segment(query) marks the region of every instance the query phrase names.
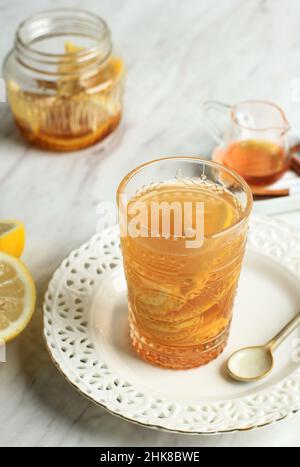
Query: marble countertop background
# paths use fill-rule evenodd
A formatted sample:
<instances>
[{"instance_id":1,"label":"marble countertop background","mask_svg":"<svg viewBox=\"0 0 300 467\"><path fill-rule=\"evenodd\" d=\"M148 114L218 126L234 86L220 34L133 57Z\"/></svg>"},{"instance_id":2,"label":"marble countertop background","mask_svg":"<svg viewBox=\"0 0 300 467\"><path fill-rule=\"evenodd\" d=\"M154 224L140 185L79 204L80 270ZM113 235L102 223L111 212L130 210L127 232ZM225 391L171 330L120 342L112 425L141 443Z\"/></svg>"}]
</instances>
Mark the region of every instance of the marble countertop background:
<instances>
[{"instance_id":1,"label":"marble countertop background","mask_svg":"<svg viewBox=\"0 0 300 467\"><path fill-rule=\"evenodd\" d=\"M84 7L102 15L111 27L114 39L126 62L128 69L124 120L118 130L103 143L84 151L68 155L57 155L33 149L22 141L13 124L7 105L0 104L0 218L21 218L26 223L28 238L24 259L32 271L38 285L40 301L52 273L68 252L88 239L95 231L97 219L96 208L99 202L113 200L118 182L133 166L163 155L208 155L213 143L201 125L200 102L207 99L216 99L233 103L243 99L260 98L273 100L284 108L295 132L300 132L300 39L299 31L300 2L296 0L220 0L216 3L209 0L85 0ZM133 425L114 417L86 400L67 384L50 361L42 337L42 315L39 307L30 325L20 337L7 347L7 363L0 366L0 446L7 446L137 446L300 446L300 415L259 431L211 437L193 437L156 432ZM12 45L16 28L20 21L37 10L65 6L82 7L80 0L41 0L37 3L33 0L0 0L0 61ZM282 219L300 228L300 206L298 212L281 215Z\"/></svg>"}]
</instances>

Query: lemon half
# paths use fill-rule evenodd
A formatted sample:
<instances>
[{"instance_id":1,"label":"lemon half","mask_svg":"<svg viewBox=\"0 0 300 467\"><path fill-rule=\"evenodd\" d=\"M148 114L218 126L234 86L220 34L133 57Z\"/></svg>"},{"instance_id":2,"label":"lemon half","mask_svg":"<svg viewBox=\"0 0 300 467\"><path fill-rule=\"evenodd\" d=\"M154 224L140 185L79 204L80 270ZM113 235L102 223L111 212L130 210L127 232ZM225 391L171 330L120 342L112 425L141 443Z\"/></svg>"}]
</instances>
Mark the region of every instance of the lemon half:
<instances>
[{"instance_id":1,"label":"lemon half","mask_svg":"<svg viewBox=\"0 0 300 467\"><path fill-rule=\"evenodd\" d=\"M0 342L7 342L15 337L22 332L29 322L34 312L36 300L36 291L33 279L26 267L22 262L13 256L0 252Z\"/></svg>"}]
</instances>

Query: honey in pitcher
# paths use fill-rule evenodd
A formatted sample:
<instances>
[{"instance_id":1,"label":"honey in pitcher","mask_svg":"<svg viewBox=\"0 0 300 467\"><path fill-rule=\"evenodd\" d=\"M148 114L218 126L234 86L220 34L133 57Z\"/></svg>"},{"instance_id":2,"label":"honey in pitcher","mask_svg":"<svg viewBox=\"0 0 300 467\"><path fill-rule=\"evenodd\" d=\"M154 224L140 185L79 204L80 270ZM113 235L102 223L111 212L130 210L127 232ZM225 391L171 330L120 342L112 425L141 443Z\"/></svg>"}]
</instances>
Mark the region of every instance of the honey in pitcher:
<instances>
[{"instance_id":1,"label":"honey in pitcher","mask_svg":"<svg viewBox=\"0 0 300 467\"><path fill-rule=\"evenodd\" d=\"M196 367L207 363L217 357L226 346L232 314L232 310L243 257L247 230L245 225L233 232L229 229L242 219L242 210L239 203L233 194L219 186L200 184L195 186L179 182L174 183L162 183L156 188L146 187L131 200L127 212L134 212L137 205L146 205L149 213L155 203L169 203L179 202L183 212L186 203L203 203L204 213L204 237L203 244L196 248L188 248L185 235L177 238L174 234L176 222L182 223L182 219L177 219L178 212L172 212L169 237L163 236L161 216L157 235L134 238L128 235L121 240L128 290L130 327L133 346L142 358L154 364L168 368L181 369ZM195 228L194 213L191 221ZM150 229L150 222L144 230Z\"/></svg>"},{"instance_id":2,"label":"honey in pitcher","mask_svg":"<svg viewBox=\"0 0 300 467\"><path fill-rule=\"evenodd\" d=\"M250 185L259 186L263 186L271 184L277 180L288 170L289 164L289 155L284 148L270 141L258 140L244 140L230 143L225 149L218 150L214 159L222 163L229 168L236 170Z\"/></svg>"}]
</instances>

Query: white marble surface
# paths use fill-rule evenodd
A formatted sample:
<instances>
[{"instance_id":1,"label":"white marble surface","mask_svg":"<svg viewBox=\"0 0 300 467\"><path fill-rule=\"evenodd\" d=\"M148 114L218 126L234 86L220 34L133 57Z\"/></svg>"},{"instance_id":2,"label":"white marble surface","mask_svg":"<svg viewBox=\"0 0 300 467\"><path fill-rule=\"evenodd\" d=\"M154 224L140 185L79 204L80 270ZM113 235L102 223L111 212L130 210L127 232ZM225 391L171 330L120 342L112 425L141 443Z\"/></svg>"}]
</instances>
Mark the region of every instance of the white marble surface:
<instances>
[{"instance_id":1,"label":"white marble surface","mask_svg":"<svg viewBox=\"0 0 300 467\"><path fill-rule=\"evenodd\" d=\"M70 155L54 155L33 149L22 141L13 125L6 105L0 105L0 218L21 218L27 226L28 238L24 259L34 274L41 298L52 272L67 253L95 233L97 203L102 200L112 200L119 180L130 168L160 155L207 154L213 142L201 127L199 105L202 100L212 98L232 102L247 98L273 99L283 106L296 132L300 130L300 103L293 100L292 81L300 77L300 53L299 30L300 4L298 0L220 0L216 3L209 0L126 0L86 0L83 5L106 18L128 66L126 110L121 127L104 143L85 151ZM83 398L67 384L49 360L42 337L41 312L39 307L31 324L17 340L8 346L7 363L0 366L0 446L72 446L77 445L114 446L300 446L300 415L256 432L210 437L189 437L156 432L129 424L110 415ZM12 45L14 32L20 20L37 10L37 3L32 0L0 0L0 60ZM80 0L39 0L38 8L81 6ZM281 215L282 219L300 228L300 210L294 213Z\"/></svg>"}]
</instances>

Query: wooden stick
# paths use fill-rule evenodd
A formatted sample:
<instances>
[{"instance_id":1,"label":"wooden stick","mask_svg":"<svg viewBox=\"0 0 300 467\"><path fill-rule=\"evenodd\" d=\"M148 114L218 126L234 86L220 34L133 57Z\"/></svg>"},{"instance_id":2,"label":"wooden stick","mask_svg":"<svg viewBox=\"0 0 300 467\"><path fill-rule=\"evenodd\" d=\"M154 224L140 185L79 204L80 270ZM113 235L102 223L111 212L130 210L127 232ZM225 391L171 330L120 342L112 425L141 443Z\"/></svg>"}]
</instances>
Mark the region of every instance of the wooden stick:
<instances>
[{"instance_id":1,"label":"wooden stick","mask_svg":"<svg viewBox=\"0 0 300 467\"><path fill-rule=\"evenodd\" d=\"M263 187L255 187L251 187L253 195L257 197L280 197L289 196L291 190L287 189L270 189Z\"/></svg>"}]
</instances>

